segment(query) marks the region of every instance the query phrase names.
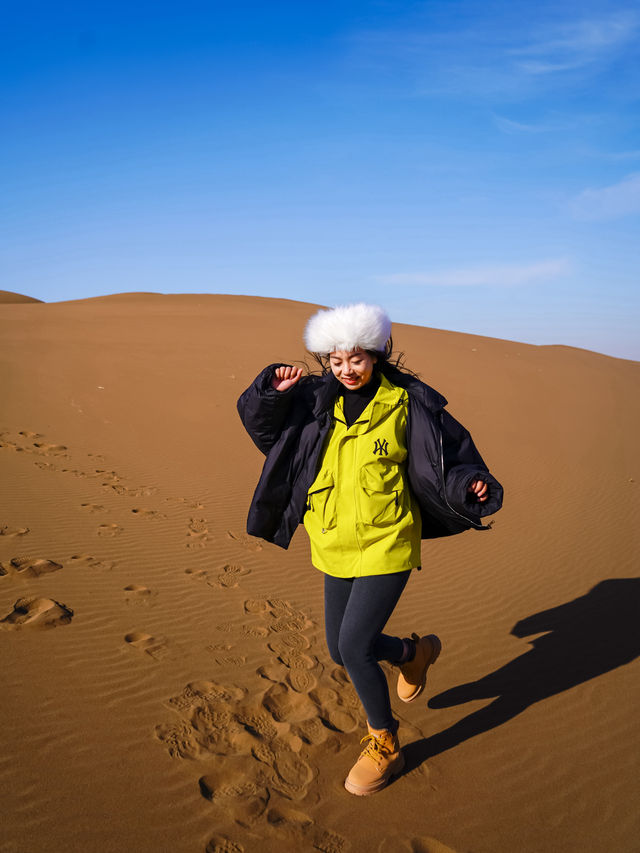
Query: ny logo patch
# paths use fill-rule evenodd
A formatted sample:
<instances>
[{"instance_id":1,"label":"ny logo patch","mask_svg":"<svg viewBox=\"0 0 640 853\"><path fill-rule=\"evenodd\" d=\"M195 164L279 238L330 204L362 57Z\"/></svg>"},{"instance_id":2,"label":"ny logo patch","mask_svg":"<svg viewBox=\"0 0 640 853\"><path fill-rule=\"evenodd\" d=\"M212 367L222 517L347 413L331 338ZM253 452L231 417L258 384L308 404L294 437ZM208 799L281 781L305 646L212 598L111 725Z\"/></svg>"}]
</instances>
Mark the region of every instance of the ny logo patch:
<instances>
[{"instance_id":1,"label":"ny logo patch","mask_svg":"<svg viewBox=\"0 0 640 853\"><path fill-rule=\"evenodd\" d=\"M375 454L388 456L388 442L383 439L377 439L375 442L373 452Z\"/></svg>"}]
</instances>

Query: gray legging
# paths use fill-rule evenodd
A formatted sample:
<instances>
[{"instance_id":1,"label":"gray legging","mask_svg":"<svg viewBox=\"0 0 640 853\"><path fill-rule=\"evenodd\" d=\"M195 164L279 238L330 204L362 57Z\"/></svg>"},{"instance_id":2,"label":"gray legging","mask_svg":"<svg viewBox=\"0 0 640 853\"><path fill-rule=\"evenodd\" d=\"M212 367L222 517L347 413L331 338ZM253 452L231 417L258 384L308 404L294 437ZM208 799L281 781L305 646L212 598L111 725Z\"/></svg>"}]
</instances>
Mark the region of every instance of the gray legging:
<instances>
[{"instance_id":1,"label":"gray legging","mask_svg":"<svg viewBox=\"0 0 640 853\"><path fill-rule=\"evenodd\" d=\"M407 583L411 570L396 573L342 579L325 574L325 624L327 645L332 658L336 663L345 667L362 703L371 728L395 731L398 726L392 715L387 679L377 661L384 660L397 664L402 659L404 644L401 638L384 635L382 631L395 607Z\"/></svg>"}]
</instances>

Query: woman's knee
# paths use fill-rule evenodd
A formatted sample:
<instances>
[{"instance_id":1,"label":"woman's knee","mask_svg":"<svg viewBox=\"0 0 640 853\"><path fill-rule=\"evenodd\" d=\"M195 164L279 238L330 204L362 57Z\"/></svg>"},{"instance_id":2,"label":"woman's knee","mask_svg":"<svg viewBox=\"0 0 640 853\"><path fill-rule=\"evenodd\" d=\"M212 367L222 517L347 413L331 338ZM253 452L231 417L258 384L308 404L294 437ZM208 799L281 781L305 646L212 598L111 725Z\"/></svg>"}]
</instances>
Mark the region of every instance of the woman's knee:
<instances>
[{"instance_id":1,"label":"woman's knee","mask_svg":"<svg viewBox=\"0 0 640 853\"><path fill-rule=\"evenodd\" d=\"M338 647L337 651L343 665L348 669L356 670L374 661L370 645L369 643L364 643L360 640L340 635L338 643Z\"/></svg>"}]
</instances>

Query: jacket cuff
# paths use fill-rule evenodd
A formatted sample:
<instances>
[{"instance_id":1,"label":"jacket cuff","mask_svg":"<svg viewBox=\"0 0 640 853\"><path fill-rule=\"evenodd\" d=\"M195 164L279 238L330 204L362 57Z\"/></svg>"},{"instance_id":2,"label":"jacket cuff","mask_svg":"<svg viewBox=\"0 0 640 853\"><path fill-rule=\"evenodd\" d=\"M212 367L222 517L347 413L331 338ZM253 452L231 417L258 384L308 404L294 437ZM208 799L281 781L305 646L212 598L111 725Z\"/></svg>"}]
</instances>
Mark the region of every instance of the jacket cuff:
<instances>
[{"instance_id":1,"label":"jacket cuff","mask_svg":"<svg viewBox=\"0 0 640 853\"><path fill-rule=\"evenodd\" d=\"M500 483L485 469L465 465L455 467L449 472L446 485L448 499L453 508L467 515L475 516L479 518L493 514L499 510L502 505L503 495L503 489ZM480 479L488 485L488 496L486 501L480 502L467 490L474 479Z\"/></svg>"}]
</instances>

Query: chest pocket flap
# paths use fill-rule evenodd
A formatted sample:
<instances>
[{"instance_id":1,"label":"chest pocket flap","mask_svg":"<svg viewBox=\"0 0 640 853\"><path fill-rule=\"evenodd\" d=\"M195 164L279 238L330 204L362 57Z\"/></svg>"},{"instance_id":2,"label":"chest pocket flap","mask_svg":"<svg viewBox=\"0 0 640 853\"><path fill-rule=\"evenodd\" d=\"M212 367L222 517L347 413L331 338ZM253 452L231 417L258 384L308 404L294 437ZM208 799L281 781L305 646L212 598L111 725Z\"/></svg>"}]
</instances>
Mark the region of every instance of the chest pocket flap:
<instances>
[{"instance_id":1,"label":"chest pocket flap","mask_svg":"<svg viewBox=\"0 0 640 853\"><path fill-rule=\"evenodd\" d=\"M404 483L403 471L395 465L370 464L362 467L360 471L360 482L363 492L363 521L378 525L395 523L400 516L403 503Z\"/></svg>"}]
</instances>

